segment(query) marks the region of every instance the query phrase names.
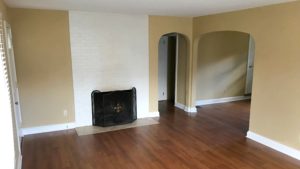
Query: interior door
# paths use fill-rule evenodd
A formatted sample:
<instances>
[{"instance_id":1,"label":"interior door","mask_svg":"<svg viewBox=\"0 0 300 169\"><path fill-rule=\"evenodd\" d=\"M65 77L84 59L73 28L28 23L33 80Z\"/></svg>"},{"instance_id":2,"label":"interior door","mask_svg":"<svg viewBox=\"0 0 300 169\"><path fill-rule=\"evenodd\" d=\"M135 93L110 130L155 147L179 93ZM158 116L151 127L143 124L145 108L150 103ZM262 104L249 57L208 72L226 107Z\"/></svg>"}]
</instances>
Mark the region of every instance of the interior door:
<instances>
[{"instance_id":1,"label":"interior door","mask_svg":"<svg viewBox=\"0 0 300 169\"><path fill-rule=\"evenodd\" d=\"M253 75L254 62L255 50L255 45L254 40L250 35L249 41L249 45L248 58L247 69L246 82L246 86L245 93L246 95L250 95L252 92Z\"/></svg>"},{"instance_id":2,"label":"interior door","mask_svg":"<svg viewBox=\"0 0 300 169\"><path fill-rule=\"evenodd\" d=\"M19 148L19 152L21 152L21 146L20 148L21 142L21 136L20 130L22 122L20 105L19 96L17 79L15 63L13 47L12 40L12 36L11 29L10 25L6 22L4 22L4 28L6 47L6 51L8 59L8 65L11 85L12 97L14 105L14 111L16 127L17 132L19 137L18 136Z\"/></svg>"}]
</instances>

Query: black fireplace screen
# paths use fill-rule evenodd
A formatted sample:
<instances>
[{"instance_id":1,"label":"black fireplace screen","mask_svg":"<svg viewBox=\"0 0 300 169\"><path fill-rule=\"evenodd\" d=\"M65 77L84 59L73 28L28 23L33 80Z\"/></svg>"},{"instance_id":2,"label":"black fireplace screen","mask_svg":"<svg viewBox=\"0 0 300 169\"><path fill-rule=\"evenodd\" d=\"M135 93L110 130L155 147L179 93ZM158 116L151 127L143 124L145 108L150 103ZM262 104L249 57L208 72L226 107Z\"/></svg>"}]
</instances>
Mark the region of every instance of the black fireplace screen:
<instances>
[{"instance_id":1,"label":"black fireplace screen","mask_svg":"<svg viewBox=\"0 0 300 169\"><path fill-rule=\"evenodd\" d=\"M123 90L115 91L101 92L97 90L94 90L91 95L92 103L92 115L93 125L96 126L101 126L103 127L129 123L132 122L137 119L136 96L136 90L137 89L133 88L130 90Z\"/></svg>"}]
</instances>

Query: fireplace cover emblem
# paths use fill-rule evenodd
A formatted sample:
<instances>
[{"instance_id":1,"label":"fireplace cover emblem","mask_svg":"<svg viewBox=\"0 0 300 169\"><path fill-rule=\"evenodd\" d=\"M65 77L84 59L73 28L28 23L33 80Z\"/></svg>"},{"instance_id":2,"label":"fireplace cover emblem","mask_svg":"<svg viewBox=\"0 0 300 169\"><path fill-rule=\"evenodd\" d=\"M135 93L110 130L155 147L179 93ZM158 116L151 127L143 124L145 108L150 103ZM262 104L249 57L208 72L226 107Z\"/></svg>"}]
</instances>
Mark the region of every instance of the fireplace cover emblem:
<instances>
[{"instance_id":1,"label":"fireplace cover emblem","mask_svg":"<svg viewBox=\"0 0 300 169\"><path fill-rule=\"evenodd\" d=\"M116 106L113 106L113 110L117 113L119 113L123 111L123 106L119 103L117 103Z\"/></svg>"}]
</instances>

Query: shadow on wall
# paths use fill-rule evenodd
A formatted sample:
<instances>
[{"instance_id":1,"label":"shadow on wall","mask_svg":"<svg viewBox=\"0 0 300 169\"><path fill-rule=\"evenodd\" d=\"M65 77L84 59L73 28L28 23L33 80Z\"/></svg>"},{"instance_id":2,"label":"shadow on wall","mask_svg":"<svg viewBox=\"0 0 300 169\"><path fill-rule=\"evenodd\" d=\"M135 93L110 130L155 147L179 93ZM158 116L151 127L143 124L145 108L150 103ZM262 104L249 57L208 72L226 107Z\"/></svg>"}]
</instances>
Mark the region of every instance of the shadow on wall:
<instances>
[{"instance_id":1,"label":"shadow on wall","mask_svg":"<svg viewBox=\"0 0 300 169\"><path fill-rule=\"evenodd\" d=\"M197 56L197 72L196 89L197 93L196 100L215 99L230 97L243 96L246 94L251 94L253 74L254 45L250 34L241 32L231 31L220 31L204 34L199 38Z\"/></svg>"}]
</instances>

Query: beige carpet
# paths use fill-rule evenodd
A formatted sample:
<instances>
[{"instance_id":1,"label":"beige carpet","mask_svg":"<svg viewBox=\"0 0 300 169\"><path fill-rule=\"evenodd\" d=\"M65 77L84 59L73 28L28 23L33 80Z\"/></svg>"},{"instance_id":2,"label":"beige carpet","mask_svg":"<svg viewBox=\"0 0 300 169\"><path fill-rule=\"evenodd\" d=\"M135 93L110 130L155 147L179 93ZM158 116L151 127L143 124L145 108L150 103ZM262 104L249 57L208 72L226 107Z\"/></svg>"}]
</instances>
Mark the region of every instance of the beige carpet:
<instances>
[{"instance_id":1,"label":"beige carpet","mask_svg":"<svg viewBox=\"0 0 300 169\"><path fill-rule=\"evenodd\" d=\"M90 126L80 127L76 128L76 133L77 131L78 136L88 135L93 134L106 132L120 130L124 129L137 127L151 125L159 124L159 122L158 121L153 119L154 118L141 118L143 119L138 119L132 123L122 125L107 127Z\"/></svg>"}]
</instances>

